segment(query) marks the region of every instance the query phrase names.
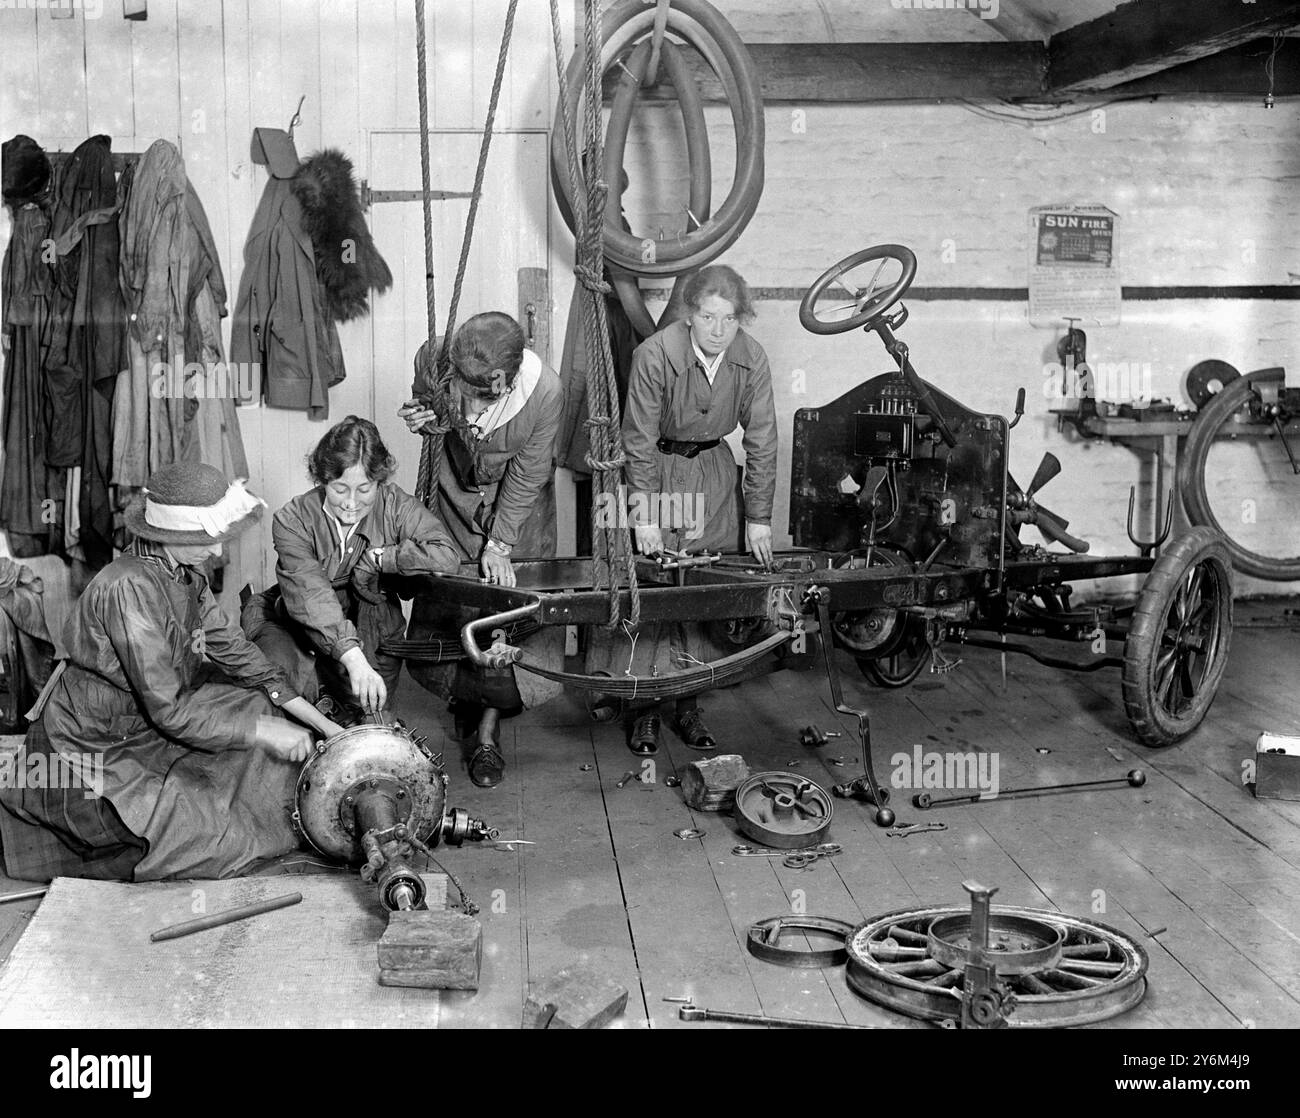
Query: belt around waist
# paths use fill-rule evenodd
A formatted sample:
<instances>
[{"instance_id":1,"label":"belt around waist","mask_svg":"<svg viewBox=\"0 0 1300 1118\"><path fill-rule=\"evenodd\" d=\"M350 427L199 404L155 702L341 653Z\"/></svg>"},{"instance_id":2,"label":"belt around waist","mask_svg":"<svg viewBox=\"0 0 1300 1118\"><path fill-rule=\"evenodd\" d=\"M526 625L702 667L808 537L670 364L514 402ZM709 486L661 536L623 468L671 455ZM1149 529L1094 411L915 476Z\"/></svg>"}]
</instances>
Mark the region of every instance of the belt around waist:
<instances>
[{"instance_id":1,"label":"belt around waist","mask_svg":"<svg viewBox=\"0 0 1300 1118\"><path fill-rule=\"evenodd\" d=\"M718 439L701 442L679 441L661 438L657 442L657 447L662 453L673 454L692 459L702 452L718 446L722 440Z\"/></svg>"}]
</instances>

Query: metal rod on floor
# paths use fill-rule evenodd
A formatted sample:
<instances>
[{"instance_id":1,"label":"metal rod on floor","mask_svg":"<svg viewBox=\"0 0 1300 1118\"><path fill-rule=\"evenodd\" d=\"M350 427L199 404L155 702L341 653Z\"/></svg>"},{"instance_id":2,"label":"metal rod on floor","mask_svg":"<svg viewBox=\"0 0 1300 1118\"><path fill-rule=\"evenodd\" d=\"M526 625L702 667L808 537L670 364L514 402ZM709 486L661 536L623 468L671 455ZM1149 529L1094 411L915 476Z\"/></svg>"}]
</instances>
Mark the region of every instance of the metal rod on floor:
<instances>
[{"instance_id":1,"label":"metal rod on floor","mask_svg":"<svg viewBox=\"0 0 1300 1118\"><path fill-rule=\"evenodd\" d=\"M15 901L37 898L43 896L48 891L48 887L42 887L40 888L0 895L0 904Z\"/></svg>"},{"instance_id":2,"label":"metal rod on floor","mask_svg":"<svg viewBox=\"0 0 1300 1118\"><path fill-rule=\"evenodd\" d=\"M271 911L300 903L303 899L301 893L294 893L254 903L167 927L151 934L151 941L158 942L177 938Z\"/></svg>"},{"instance_id":3,"label":"metal rod on floor","mask_svg":"<svg viewBox=\"0 0 1300 1118\"><path fill-rule=\"evenodd\" d=\"M873 1029L879 1026L854 1024L839 1022L825 1022L800 1019L769 1017L764 1015L715 1010L691 1005L681 1005L679 1009L679 1019L686 1021L709 1021L725 1023L750 1024L768 1028L809 1029Z\"/></svg>"}]
</instances>

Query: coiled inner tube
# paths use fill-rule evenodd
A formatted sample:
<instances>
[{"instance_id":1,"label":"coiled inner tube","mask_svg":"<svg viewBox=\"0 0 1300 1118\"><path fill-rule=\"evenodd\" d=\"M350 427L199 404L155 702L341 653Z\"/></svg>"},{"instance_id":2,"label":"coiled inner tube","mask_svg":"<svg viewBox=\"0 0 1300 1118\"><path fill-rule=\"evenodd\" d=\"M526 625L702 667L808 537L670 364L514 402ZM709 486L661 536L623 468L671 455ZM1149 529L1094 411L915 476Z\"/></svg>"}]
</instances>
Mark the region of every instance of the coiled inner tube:
<instances>
[{"instance_id":1,"label":"coiled inner tube","mask_svg":"<svg viewBox=\"0 0 1300 1118\"><path fill-rule=\"evenodd\" d=\"M679 53L665 40L663 53L666 75L678 90L690 157L691 211L699 221L699 227L655 241L620 228L618 217L619 173L636 96L650 54L634 50L626 65L629 72L612 107L607 133L605 177L613 189L604 232L605 255L610 265L636 276L678 276L706 265L733 244L754 214L763 186L764 123L758 78L742 41L725 18L704 0L672 0L666 28L692 46L706 59L726 92L736 134L736 170L731 189L716 215L707 215L711 166L706 154L707 136L697 91L681 92L692 83ZM622 0L606 12L602 20L601 68L604 73L640 38L652 30L656 11L639 0ZM573 205L561 129L552 130L552 177L561 211L571 230ZM561 96L568 99L575 119L581 106L584 47L580 44L570 62Z\"/></svg>"},{"instance_id":2,"label":"coiled inner tube","mask_svg":"<svg viewBox=\"0 0 1300 1118\"><path fill-rule=\"evenodd\" d=\"M1300 581L1300 557L1276 558L1249 551L1224 530L1210 507L1205 476L1207 459L1210 448L1233 414L1250 401L1258 385L1284 381L1283 369L1268 369L1248 374L1230 382L1198 412L1185 445L1181 491L1185 508L1192 523L1217 529L1224 537L1235 570L1268 581ZM1300 492L1300 478L1296 488Z\"/></svg>"}]
</instances>

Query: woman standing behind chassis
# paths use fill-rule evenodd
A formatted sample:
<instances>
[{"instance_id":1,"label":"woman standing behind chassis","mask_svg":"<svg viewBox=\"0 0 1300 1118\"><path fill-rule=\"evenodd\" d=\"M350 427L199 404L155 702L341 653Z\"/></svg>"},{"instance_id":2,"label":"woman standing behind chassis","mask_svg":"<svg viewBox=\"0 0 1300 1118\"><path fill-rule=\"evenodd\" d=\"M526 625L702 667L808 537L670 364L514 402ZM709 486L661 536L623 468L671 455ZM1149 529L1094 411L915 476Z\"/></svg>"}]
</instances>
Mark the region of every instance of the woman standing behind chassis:
<instances>
[{"instance_id":1,"label":"woman standing behind chassis","mask_svg":"<svg viewBox=\"0 0 1300 1118\"><path fill-rule=\"evenodd\" d=\"M263 503L211 466L186 463L161 468L150 477L141 497L124 514L135 542L90 581L64 628L68 656L44 690L24 748L29 758L42 754L50 766L64 766L79 779L43 781L43 787L0 787L0 828L9 874L37 881L63 876L144 881L180 877L236 876L260 860L288 853L299 844L290 820L297 776L312 743L307 725L326 738L342 731L297 693L218 606L200 568L225 542L260 519Z\"/></svg>"},{"instance_id":2,"label":"woman standing behind chassis","mask_svg":"<svg viewBox=\"0 0 1300 1118\"><path fill-rule=\"evenodd\" d=\"M511 316L497 311L474 315L457 330L450 350L452 407L459 407L475 444L470 447L455 426L447 426L432 505L466 560L478 562L485 582L508 586L517 584L511 554L546 558L555 554L554 445L564 401L559 376L526 347L523 331ZM513 668L482 669L462 660L446 692L455 704L458 733L467 737L477 721L477 743L468 762L471 781L484 788L498 785L504 777L504 759L499 748L499 717L517 712L524 706ZM413 434L438 422L438 415L425 403L431 392L427 342L416 359L413 398L398 411ZM441 630L456 629L475 616L423 595L416 600L411 622ZM540 643L554 643L563 630L539 634Z\"/></svg>"},{"instance_id":3,"label":"woman standing behind chassis","mask_svg":"<svg viewBox=\"0 0 1300 1118\"><path fill-rule=\"evenodd\" d=\"M699 270L682 290L689 316L658 331L635 350L623 423L626 480L637 549L650 557L665 551L735 550L739 533L735 460L724 438L740 425L746 457L742 490L746 546L766 569L772 562L771 525L777 454L777 431L769 362L763 350L740 326L754 317L747 283L730 267L715 265ZM644 632L643 657L648 656L659 676L693 667L711 656L699 625L675 623ZM686 744L699 750L717 746L692 696L677 699L677 728ZM657 752L660 718L655 707L636 718L629 747L642 756ZM614 670L621 673L638 656L635 643ZM637 658L635 674L643 674Z\"/></svg>"},{"instance_id":4,"label":"woman standing behind chassis","mask_svg":"<svg viewBox=\"0 0 1300 1118\"><path fill-rule=\"evenodd\" d=\"M285 669L294 685L314 703L321 689L345 711L348 721L357 721L363 712L382 713L398 684L402 661L378 651L384 640L403 636L406 622L397 593L379 585L380 576L455 572L461 558L445 527L432 512L388 480L397 466L372 422L351 415L327 432L308 458L308 471L316 487L286 503L274 516L273 541L277 556L277 585L248 601L241 619L246 634L273 661Z\"/></svg>"}]
</instances>

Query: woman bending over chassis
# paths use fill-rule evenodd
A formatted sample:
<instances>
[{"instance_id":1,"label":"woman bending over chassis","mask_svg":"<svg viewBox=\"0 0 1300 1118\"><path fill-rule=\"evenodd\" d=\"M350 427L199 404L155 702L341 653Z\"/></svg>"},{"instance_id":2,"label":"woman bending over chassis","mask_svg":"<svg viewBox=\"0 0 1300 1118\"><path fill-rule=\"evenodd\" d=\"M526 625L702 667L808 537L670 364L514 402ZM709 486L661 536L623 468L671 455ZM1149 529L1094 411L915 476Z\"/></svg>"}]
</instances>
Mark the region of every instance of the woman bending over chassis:
<instances>
[{"instance_id":1,"label":"woman bending over chassis","mask_svg":"<svg viewBox=\"0 0 1300 1118\"><path fill-rule=\"evenodd\" d=\"M740 326L753 318L752 300L745 280L729 267L716 265L699 270L685 285L683 295L688 315L653 334L634 353L622 430L630 511L637 549L649 557L670 551L736 551L739 541L741 504L745 521L745 547L766 568L772 563L771 524L777 456L777 429L769 363L763 348ZM594 629L588 669L663 677L698 667L700 663L737 650L715 647L699 622L643 625L638 633L613 636ZM687 746L708 750L717 744L705 725L694 695L676 700L678 729ZM657 752L660 720L657 704L643 709L631 729L630 749L643 756ZM737 465L724 437L740 426L746 455L743 484L737 487Z\"/></svg>"},{"instance_id":2,"label":"woman bending over chassis","mask_svg":"<svg viewBox=\"0 0 1300 1118\"><path fill-rule=\"evenodd\" d=\"M499 311L474 315L457 330L450 351L449 406L458 409L464 424L451 424L430 406L431 388L427 344L416 358L413 397L398 411L413 434L443 428L444 442L431 504L465 560L477 563L486 582L507 586L517 585L511 554L541 558L555 556L554 446L563 406L563 391L558 375L526 346L523 331L512 317ZM516 678L515 668L485 669L461 660L450 681L440 667L409 666L421 683L453 700L459 737L476 736L468 770L474 784L489 788L503 781L505 764L499 741L499 718L545 699L559 688ZM412 635L424 628L445 632L457 629L480 614L422 595L414 603L411 626ZM529 640L530 658L562 666L563 627L549 627Z\"/></svg>"},{"instance_id":3,"label":"woman bending over chassis","mask_svg":"<svg viewBox=\"0 0 1300 1118\"><path fill-rule=\"evenodd\" d=\"M356 722L367 712L384 712L397 686L402 661L379 651L385 639L402 637L406 624L397 592L380 584L380 576L456 572L461 557L445 527L432 512L389 480L396 466L373 423L351 415L327 432L308 458L308 472L315 486L280 508L272 521L278 584L248 601L241 618L246 633L270 659L281 666L301 693L316 701L323 692L342 711L343 721Z\"/></svg>"}]
</instances>

